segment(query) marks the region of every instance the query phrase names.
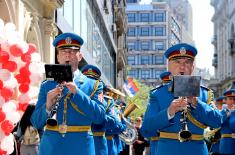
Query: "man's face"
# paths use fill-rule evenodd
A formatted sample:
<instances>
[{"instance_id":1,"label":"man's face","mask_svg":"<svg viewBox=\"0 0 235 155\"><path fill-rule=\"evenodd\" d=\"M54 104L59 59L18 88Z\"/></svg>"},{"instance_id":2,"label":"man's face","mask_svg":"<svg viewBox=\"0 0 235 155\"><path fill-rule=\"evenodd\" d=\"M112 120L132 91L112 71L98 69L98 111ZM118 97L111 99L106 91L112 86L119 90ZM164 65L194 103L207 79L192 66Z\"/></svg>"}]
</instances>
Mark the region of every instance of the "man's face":
<instances>
[{"instance_id":1,"label":"man's face","mask_svg":"<svg viewBox=\"0 0 235 155\"><path fill-rule=\"evenodd\" d=\"M72 66L73 70L73 71L77 69L78 67L78 65L82 58L82 55L78 49L58 49L57 59L60 65L61 64L70 64Z\"/></svg>"},{"instance_id":2,"label":"man's face","mask_svg":"<svg viewBox=\"0 0 235 155\"><path fill-rule=\"evenodd\" d=\"M191 75L194 69L194 64L193 59L185 57L181 57L183 58L170 59L168 63L168 70L173 76L178 75Z\"/></svg>"},{"instance_id":3,"label":"man's face","mask_svg":"<svg viewBox=\"0 0 235 155\"><path fill-rule=\"evenodd\" d=\"M231 109L235 104L235 97L227 97L226 99L226 103L229 109Z\"/></svg>"}]
</instances>

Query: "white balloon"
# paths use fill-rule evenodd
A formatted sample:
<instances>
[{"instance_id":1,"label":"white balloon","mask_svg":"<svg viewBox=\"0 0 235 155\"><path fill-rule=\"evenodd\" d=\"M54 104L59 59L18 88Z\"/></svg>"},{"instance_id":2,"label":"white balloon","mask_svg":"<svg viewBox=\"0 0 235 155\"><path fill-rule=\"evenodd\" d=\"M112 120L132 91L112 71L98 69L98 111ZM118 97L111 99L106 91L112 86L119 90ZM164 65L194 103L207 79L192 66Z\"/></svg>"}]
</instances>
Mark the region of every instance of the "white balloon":
<instances>
[{"instance_id":1,"label":"white balloon","mask_svg":"<svg viewBox=\"0 0 235 155\"><path fill-rule=\"evenodd\" d=\"M36 62L32 62L31 64L30 62L29 69L31 73L36 73L40 72L41 68L40 64Z\"/></svg>"},{"instance_id":2,"label":"white balloon","mask_svg":"<svg viewBox=\"0 0 235 155\"><path fill-rule=\"evenodd\" d=\"M29 48L28 44L24 41L21 41L19 44L19 46L23 49L23 53L26 53L27 52Z\"/></svg>"},{"instance_id":3,"label":"white balloon","mask_svg":"<svg viewBox=\"0 0 235 155\"><path fill-rule=\"evenodd\" d=\"M16 30L16 27L14 23L8 22L10 23L6 23L5 28L6 33L7 32L14 31Z\"/></svg>"},{"instance_id":4,"label":"white balloon","mask_svg":"<svg viewBox=\"0 0 235 155\"><path fill-rule=\"evenodd\" d=\"M7 113L6 114L6 120L10 120L13 124L15 124L20 121L21 117L20 113L19 113L16 111L12 111Z\"/></svg>"},{"instance_id":5,"label":"white balloon","mask_svg":"<svg viewBox=\"0 0 235 155\"><path fill-rule=\"evenodd\" d=\"M0 145L2 150L8 151L7 152L7 154L11 154L14 150L14 137L11 133L9 136L5 136L2 140Z\"/></svg>"},{"instance_id":6,"label":"white balloon","mask_svg":"<svg viewBox=\"0 0 235 155\"><path fill-rule=\"evenodd\" d=\"M41 61L41 57L39 53L35 52L31 54L31 61L34 62L40 62Z\"/></svg>"},{"instance_id":7,"label":"white balloon","mask_svg":"<svg viewBox=\"0 0 235 155\"><path fill-rule=\"evenodd\" d=\"M21 42L22 39L21 38L20 34L18 32L14 31L10 31L5 33L5 38L8 42L9 45L18 44L20 42Z\"/></svg>"},{"instance_id":8,"label":"white balloon","mask_svg":"<svg viewBox=\"0 0 235 155\"><path fill-rule=\"evenodd\" d=\"M42 80L42 74L35 73L31 73L30 76L30 84L33 85L40 83Z\"/></svg>"},{"instance_id":9,"label":"white balloon","mask_svg":"<svg viewBox=\"0 0 235 155\"><path fill-rule=\"evenodd\" d=\"M18 83L16 79L13 75L10 76L12 77L8 80L4 82L4 86L8 87L13 89L14 88L18 85Z\"/></svg>"},{"instance_id":10,"label":"white balloon","mask_svg":"<svg viewBox=\"0 0 235 155\"><path fill-rule=\"evenodd\" d=\"M39 88L34 86L30 86L30 88L28 92L28 93L31 98L33 98L37 97L37 96L39 93Z\"/></svg>"},{"instance_id":11,"label":"white balloon","mask_svg":"<svg viewBox=\"0 0 235 155\"><path fill-rule=\"evenodd\" d=\"M17 110L16 104L11 100L7 102L5 102L2 106L2 111L7 114L8 113L12 112Z\"/></svg>"},{"instance_id":12,"label":"white balloon","mask_svg":"<svg viewBox=\"0 0 235 155\"><path fill-rule=\"evenodd\" d=\"M31 99L27 93L19 95L18 100L20 103L29 103L29 102Z\"/></svg>"},{"instance_id":13,"label":"white balloon","mask_svg":"<svg viewBox=\"0 0 235 155\"><path fill-rule=\"evenodd\" d=\"M11 77L11 72L10 72L6 69L0 69L0 78L2 81L6 81L10 79Z\"/></svg>"},{"instance_id":14,"label":"white balloon","mask_svg":"<svg viewBox=\"0 0 235 155\"><path fill-rule=\"evenodd\" d=\"M0 94L0 107L2 107L2 106L5 102L5 100Z\"/></svg>"}]
</instances>

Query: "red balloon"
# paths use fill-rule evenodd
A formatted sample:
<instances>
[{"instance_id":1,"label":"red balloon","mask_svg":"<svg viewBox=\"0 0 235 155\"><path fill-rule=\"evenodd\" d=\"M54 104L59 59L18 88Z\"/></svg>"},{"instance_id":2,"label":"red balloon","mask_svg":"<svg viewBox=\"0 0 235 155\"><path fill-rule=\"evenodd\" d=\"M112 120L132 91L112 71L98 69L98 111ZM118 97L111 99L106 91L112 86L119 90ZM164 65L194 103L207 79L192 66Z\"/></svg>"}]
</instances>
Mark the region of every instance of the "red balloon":
<instances>
[{"instance_id":1,"label":"red balloon","mask_svg":"<svg viewBox=\"0 0 235 155\"><path fill-rule=\"evenodd\" d=\"M8 120L4 120L1 124L1 128L2 130L5 134L7 136L12 132L14 128L14 124Z\"/></svg>"},{"instance_id":2,"label":"red balloon","mask_svg":"<svg viewBox=\"0 0 235 155\"><path fill-rule=\"evenodd\" d=\"M13 72L17 69L17 65L16 62L12 61L8 61L4 63L3 62L2 68L5 69L10 70L8 71Z\"/></svg>"},{"instance_id":3,"label":"red balloon","mask_svg":"<svg viewBox=\"0 0 235 155\"><path fill-rule=\"evenodd\" d=\"M0 91L3 87L3 82L4 81L0 80Z\"/></svg>"},{"instance_id":4,"label":"red balloon","mask_svg":"<svg viewBox=\"0 0 235 155\"><path fill-rule=\"evenodd\" d=\"M28 53L22 54L21 59L23 62L29 63L31 60L31 54L27 52Z\"/></svg>"},{"instance_id":5,"label":"red balloon","mask_svg":"<svg viewBox=\"0 0 235 155\"><path fill-rule=\"evenodd\" d=\"M0 155L6 155L7 153L7 151L0 149Z\"/></svg>"},{"instance_id":6,"label":"red balloon","mask_svg":"<svg viewBox=\"0 0 235 155\"><path fill-rule=\"evenodd\" d=\"M6 100L4 101L8 101L13 95L13 89L5 87L3 87L1 91L1 96Z\"/></svg>"},{"instance_id":7,"label":"red balloon","mask_svg":"<svg viewBox=\"0 0 235 155\"><path fill-rule=\"evenodd\" d=\"M24 93L28 92L29 88L29 84L21 84L19 87L19 91L22 93Z\"/></svg>"},{"instance_id":8,"label":"red balloon","mask_svg":"<svg viewBox=\"0 0 235 155\"><path fill-rule=\"evenodd\" d=\"M18 57L20 57L23 53L23 49L16 44L13 44L10 48L10 52L13 56Z\"/></svg>"},{"instance_id":9,"label":"red balloon","mask_svg":"<svg viewBox=\"0 0 235 155\"><path fill-rule=\"evenodd\" d=\"M8 61L9 59L9 54L5 51L0 51L0 63L4 63Z\"/></svg>"},{"instance_id":10,"label":"red balloon","mask_svg":"<svg viewBox=\"0 0 235 155\"><path fill-rule=\"evenodd\" d=\"M0 121L1 123L4 119L5 121L6 115L1 109L0 111Z\"/></svg>"},{"instance_id":11,"label":"red balloon","mask_svg":"<svg viewBox=\"0 0 235 155\"><path fill-rule=\"evenodd\" d=\"M29 76L24 76L24 74L18 74L16 75L15 76L15 77L18 83L22 84L23 83L30 83L30 79Z\"/></svg>"},{"instance_id":12,"label":"red balloon","mask_svg":"<svg viewBox=\"0 0 235 155\"><path fill-rule=\"evenodd\" d=\"M18 107L19 110L24 112L24 110L25 112L28 105L28 103L19 103L19 109Z\"/></svg>"},{"instance_id":13,"label":"red balloon","mask_svg":"<svg viewBox=\"0 0 235 155\"><path fill-rule=\"evenodd\" d=\"M21 72L19 73L23 75L21 76L25 76L29 77L30 76L29 65L25 65L24 67L20 68L19 72Z\"/></svg>"},{"instance_id":14,"label":"red balloon","mask_svg":"<svg viewBox=\"0 0 235 155\"><path fill-rule=\"evenodd\" d=\"M36 45L32 43L30 43L28 44L29 48L27 52L27 53L31 54L35 52L36 52Z\"/></svg>"}]
</instances>

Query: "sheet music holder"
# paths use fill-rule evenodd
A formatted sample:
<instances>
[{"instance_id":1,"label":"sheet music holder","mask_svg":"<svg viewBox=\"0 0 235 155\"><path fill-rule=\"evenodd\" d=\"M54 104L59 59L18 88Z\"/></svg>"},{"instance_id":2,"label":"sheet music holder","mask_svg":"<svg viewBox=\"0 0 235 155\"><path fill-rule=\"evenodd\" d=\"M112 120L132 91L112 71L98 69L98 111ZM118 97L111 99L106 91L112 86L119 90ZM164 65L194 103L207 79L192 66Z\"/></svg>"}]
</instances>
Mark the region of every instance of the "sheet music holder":
<instances>
[{"instance_id":1,"label":"sheet music holder","mask_svg":"<svg viewBox=\"0 0 235 155\"><path fill-rule=\"evenodd\" d=\"M49 80L53 80L59 82L57 83L65 82L63 81L68 82L74 81L73 80L73 76L72 69L71 65L67 64L45 64L45 68L46 78Z\"/></svg>"},{"instance_id":2,"label":"sheet music holder","mask_svg":"<svg viewBox=\"0 0 235 155\"><path fill-rule=\"evenodd\" d=\"M198 97L200 94L200 85L201 77L199 76L182 75L181 75L177 76L173 76L173 89L174 97Z\"/></svg>"}]
</instances>

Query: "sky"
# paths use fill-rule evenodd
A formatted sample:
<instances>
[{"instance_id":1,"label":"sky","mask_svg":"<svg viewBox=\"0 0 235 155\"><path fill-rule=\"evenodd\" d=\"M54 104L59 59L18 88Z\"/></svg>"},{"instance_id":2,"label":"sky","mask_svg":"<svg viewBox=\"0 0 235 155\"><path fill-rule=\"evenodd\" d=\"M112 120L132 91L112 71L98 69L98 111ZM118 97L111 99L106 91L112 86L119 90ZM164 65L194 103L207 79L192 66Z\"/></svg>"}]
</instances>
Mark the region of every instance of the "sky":
<instances>
[{"instance_id":1,"label":"sky","mask_svg":"<svg viewBox=\"0 0 235 155\"><path fill-rule=\"evenodd\" d=\"M195 45L198 51L198 54L196 60L196 66L199 68L205 69L203 68L209 69L211 75L214 75L214 67L212 66L212 62L214 50L213 46L211 42L213 35L213 24L211 21L214 11L213 7L210 4L210 0L188 0L192 7L193 15L193 40L195 41ZM147 4L151 2L151 0L142 0L141 3L143 3Z\"/></svg>"}]
</instances>

